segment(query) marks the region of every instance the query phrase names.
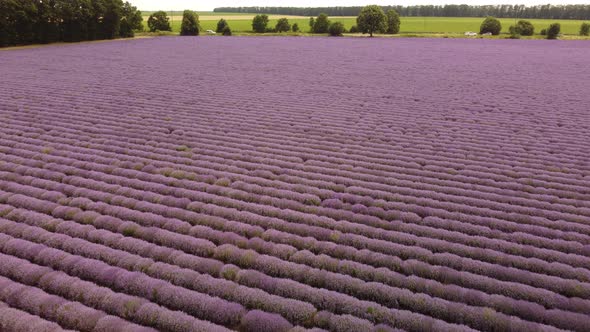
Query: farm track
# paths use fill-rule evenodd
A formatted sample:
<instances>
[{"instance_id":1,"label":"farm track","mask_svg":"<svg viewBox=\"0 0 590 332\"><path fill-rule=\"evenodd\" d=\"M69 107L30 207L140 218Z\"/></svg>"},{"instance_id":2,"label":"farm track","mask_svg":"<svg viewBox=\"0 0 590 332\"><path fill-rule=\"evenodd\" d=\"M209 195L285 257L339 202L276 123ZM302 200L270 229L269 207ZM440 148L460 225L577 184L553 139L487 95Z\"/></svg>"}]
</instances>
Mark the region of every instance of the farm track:
<instances>
[{"instance_id":1,"label":"farm track","mask_svg":"<svg viewBox=\"0 0 590 332\"><path fill-rule=\"evenodd\" d=\"M217 331L254 328L259 324L290 332L312 329L338 331L583 330L590 324L590 170L588 153L590 117L584 107L589 97L574 90L522 96L521 90L494 88L460 98L459 92L479 84L479 76L502 72L509 88L517 77L528 80L534 89L543 90L552 79L566 86L583 82L586 52L582 43L552 45L546 42L413 40L375 42L351 39L237 38L217 39L156 38L115 44L98 44L13 51L0 59L0 82L12 88L0 90L0 313L0 327L15 328L29 318L41 327L93 331L108 328L173 331ZM306 55L299 66L280 56L271 60L253 57L259 49L286 55L295 51ZM554 57L569 60L559 70L549 67L541 74L529 69ZM130 74L142 81L142 89L129 85ZM495 68L473 65L474 59L494 64ZM332 87L312 78L321 72ZM452 61L452 53L459 53L463 66ZM206 78L212 74L220 77L213 86ZM397 54L397 62L387 62L386 54ZM281 78L289 78L290 88L280 86ZM48 58L46 63L34 62L39 55ZM67 318L59 310L73 310ZM224 58L210 57L223 50ZM344 84L357 78L359 85Z\"/></svg>"}]
</instances>

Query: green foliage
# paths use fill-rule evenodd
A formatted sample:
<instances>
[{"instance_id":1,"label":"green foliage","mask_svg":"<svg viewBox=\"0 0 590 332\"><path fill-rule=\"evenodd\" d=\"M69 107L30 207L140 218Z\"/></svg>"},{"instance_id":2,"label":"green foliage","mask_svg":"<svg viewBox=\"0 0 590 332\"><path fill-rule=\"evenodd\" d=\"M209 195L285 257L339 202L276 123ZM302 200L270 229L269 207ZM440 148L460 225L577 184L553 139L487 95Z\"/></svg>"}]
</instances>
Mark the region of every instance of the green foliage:
<instances>
[{"instance_id":1,"label":"green foliage","mask_svg":"<svg viewBox=\"0 0 590 332\"><path fill-rule=\"evenodd\" d=\"M540 31L540 35L545 36L547 36L547 29L543 29Z\"/></svg>"},{"instance_id":2,"label":"green foliage","mask_svg":"<svg viewBox=\"0 0 590 332\"><path fill-rule=\"evenodd\" d=\"M499 20L493 17L487 17L482 23L480 27L480 34L490 33L493 35L499 35L502 29L502 26Z\"/></svg>"},{"instance_id":3,"label":"green foliage","mask_svg":"<svg viewBox=\"0 0 590 332\"><path fill-rule=\"evenodd\" d=\"M313 32L313 28L315 24L315 19L314 17L310 17L309 19L309 23L310 31Z\"/></svg>"},{"instance_id":4,"label":"green foliage","mask_svg":"<svg viewBox=\"0 0 590 332\"><path fill-rule=\"evenodd\" d=\"M510 36L506 38L513 39L520 39L521 34L520 34L518 29L517 26L511 25L509 28Z\"/></svg>"},{"instance_id":5,"label":"green foliage","mask_svg":"<svg viewBox=\"0 0 590 332\"><path fill-rule=\"evenodd\" d=\"M195 36L199 35L200 29L199 22L199 18L195 11L188 10L183 11L183 17L181 27L180 35L185 36Z\"/></svg>"},{"instance_id":6,"label":"green foliage","mask_svg":"<svg viewBox=\"0 0 590 332\"><path fill-rule=\"evenodd\" d=\"M590 24L588 23L582 23L580 29L580 33L578 33L582 36L589 36L590 34Z\"/></svg>"},{"instance_id":7,"label":"green foliage","mask_svg":"<svg viewBox=\"0 0 590 332\"><path fill-rule=\"evenodd\" d=\"M314 33L322 34L324 33L328 33L329 30L330 22L327 15L322 13L315 19L311 32Z\"/></svg>"},{"instance_id":8,"label":"green foliage","mask_svg":"<svg viewBox=\"0 0 590 332\"><path fill-rule=\"evenodd\" d=\"M226 20L222 18L217 22L217 26L215 31L218 33L223 33L224 29L229 26Z\"/></svg>"},{"instance_id":9,"label":"green foliage","mask_svg":"<svg viewBox=\"0 0 590 332\"><path fill-rule=\"evenodd\" d=\"M283 32L287 32L291 30L291 26L287 18L282 18L278 20L275 27L276 32L280 32L279 33Z\"/></svg>"},{"instance_id":10,"label":"green foliage","mask_svg":"<svg viewBox=\"0 0 590 332\"><path fill-rule=\"evenodd\" d=\"M259 33L263 33L267 31L267 27L269 20L268 16L264 14L260 15L256 15L252 21L252 25L253 31Z\"/></svg>"},{"instance_id":11,"label":"green foliage","mask_svg":"<svg viewBox=\"0 0 590 332\"><path fill-rule=\"evenodd\" d=\"M137 8L133 6L128 2L123 5L122 12L122 17L120 25L120 37L134 37L134 32L135 30L139 31L143 30L143 18L141 12Z\"/></svg>"},{"instance_id":12,"label":"green foliage","mask_svg":"<svg viewBox=\"0 0 590 332\"><path fill-rule=\"evenodd\" d=\"M534 35L534 28L533 24L529 21L525 20L519 20L516 26L515 27L517 34L524 36L530 36Z\"/></svg>"},{"instance_id":13,"label":"green foliage","mask_svg":"<svg viewBox=\"0 0 590 332\"><path fill-rule=\"evenodd\" d=\"M73 42L100 39L110 39L122 37L132 37L134 30L141 29L142 16L140 11L129 3L120 0L0 0L0 46L19 45L38 43L48 43L60 41Z\"/></svg>"},{"instance_id":14,"label":"green foliage","mask_svg":"<svg viewBox=\"0 0 590 332\"><path fill-rule=\"evenodd\" d=\"M292 31L295 32L299 32L300 30L299 25L298 23L294 23L292 26Z\"/></svg>"},{"instance_id":15,"label":"green foliage","mask_svg":"<svg viewBox=\"0 0 590 332\"><path fill-rule=\"evenodd\" d=\"M342 36L345 31L344 25L340 22L334 22L330 24L329 28L329 32L330 36Z\"/></svg>"},{"instance_id":16,"label":"green foliage","mask_svg":"<svg viewBox=\"0 0 590 332\"><path fill-rule=\"evenodd\" d=\"M149 16L147 23L150 32L161 31L172 31L170 24L169 19L165 11L158 11Z\"/></svg>"},{"instance_id":17,"label":"green foliage","mask_svg":"<svg viewBox=\"0 0 590 332\"><path fill-rule=\"evenodd\" d=\"M349 32L352 33L358 33L359 31L358 27L355 25L354 25L350 28Z\"/></svg>"},{"instance_id":18,"label":"green foliage","mask_svg":"<svg viewBox=\"0 0 590 332\"><path fill-rule=\"evenodd\" d=\"M557 39L561 31L561 27L560 23L552 23L547 30L547 39Z\"/></svg>"},{"instance_id":19,"label":"green foliage","mask_svg":"<svg viewBox=\"0 0 590 332\"><path fill-rule=\"evenodd\" d=\"M231 27L230 29L229 25L226 25L223 29L221 33L222 33L223 36L231 36L232 34Z\"/></svg>"},{"instance_id":20,"label":"green foliage","mask_svg":"<svg viewBox=\"0 0 590 332\"><path fill-rule=\"evenodd\" d=\"M357 18L357 25L359 30L363 33L369 33L372 38L374 33L381 32L385 32L387 29L387 17L380 6L374 5L370 5L363 8Z\"/></svg>"},{"instance_id":21,"label":"green foliage","mask_svg":"<svg viewBox=\"0 0 590 332\"><path fill-rule=\"evenodd\" d=\"M395 11L395 10L391 9L386 12L387 18L387 29L386 33L391 34L398 34L399 32L401 23L399 14Z\"/></svg>"}]
</instances>

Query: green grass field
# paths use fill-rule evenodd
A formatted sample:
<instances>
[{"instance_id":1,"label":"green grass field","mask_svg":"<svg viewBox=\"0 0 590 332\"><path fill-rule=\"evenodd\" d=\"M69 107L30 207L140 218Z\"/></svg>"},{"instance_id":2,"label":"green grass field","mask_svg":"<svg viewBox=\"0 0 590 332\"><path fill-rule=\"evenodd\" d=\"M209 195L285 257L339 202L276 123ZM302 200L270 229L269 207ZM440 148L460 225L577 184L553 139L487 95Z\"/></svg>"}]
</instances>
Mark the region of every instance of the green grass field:
<instances>
[{"instance_id":1,"label":"green grass field","mask_svg":"<svg viewBox=\"0 0 590 332\"><path fill-rule=\"evenodd\" d=\"M449 33L453 34L462 33L469 31L479 32L479 27L484 18L458 18L436 17L401 17L401 34L440 34ZM252 31L251 20L255 14L216 13L208 12L199 13L200 17L200 24L204 30L215 30L218 19L223 18L227 20L233 32L248 32ZM558 22L562 25L562 33L566 35L577 35L583 21L575 20L562 20L530 19L531 23L535 26L535 33L538 34L542 29L547 28L551 23ZM293 17L288 19L291 24L298 23L302 32L309 32L309 18L305 17ZM356 24L356 18L352 17L330 17L331 21L339 21L343 23L347 29ZM509 26L516 23L516 19L500 19L502 26L502 33L508 33ZM181 16L173 16L171 20L172 28L174 32L180 32ZM280 16L272 15L268 25L273 28ZM144 19L144 25L147 29L147 15Z\"/></svg>"}]
</instances>

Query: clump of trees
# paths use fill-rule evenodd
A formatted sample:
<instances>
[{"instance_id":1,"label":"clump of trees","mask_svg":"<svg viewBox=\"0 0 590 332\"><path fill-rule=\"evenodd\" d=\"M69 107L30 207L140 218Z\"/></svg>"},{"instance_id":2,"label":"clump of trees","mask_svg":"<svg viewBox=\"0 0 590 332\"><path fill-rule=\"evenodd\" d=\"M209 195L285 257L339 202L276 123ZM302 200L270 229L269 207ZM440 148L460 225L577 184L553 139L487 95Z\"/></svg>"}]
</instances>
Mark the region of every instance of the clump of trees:
<instances>
[{"instance_id":1,"label":"clump of trees","mask_svg":"<svg viewBox=\"0 0 590 332\"><path fill-rule=\"evenodd\" d=\"M163 31L172 31L168 16L167 16L166 12L162 11L158 11L149 16L147 23L150 32Z\"/></svg>"},{"instance_id":2,"label":"clump of trees","mask_svg":"<svg viewBox=\"0 0 590 332\"><path fill-rule=\"evenodd\" d=\"M282 18L278 20L275 26L275 30L280 33L283 32L287 32L291 30L291 26L287 18Z\"/></svg>"},{"instance_id":3,"label":"clump of trees","mask_svg":"<svg viewBox=\"0 0 590 332\"><path fill-rule=\"evenodd\" d=\"M502 26L499 20L494 17L487 17L482 23L480 27L480 34L490 33L493 35L499 35L502 29Z\"/></svg>"},{"instance_id":4,"label":"clump of trees","mask_svg":"<svg viewBox=\"0 0 590 332\"><path fill-rule=\"evenodd\" d=\"M372 38L374 33L383 32L387 30L387 18L381 7L376 5L370 5L363 8L357 18L357 25L359 30L363 33L369 33Z\"/></svg>"},{"instance_id":5,"label":"clump of trees","mask_svg":"<svg viewBox=\"0 0 590 332\"><path fill-rule=\"evenodd\" d=\"M395 9L402 17L482 17L491 16L499 18L557 19L565 19L590 20L590 5L536 5L532 6L518 5L485 5L449 4L443 5L382 6L384 13L390 9ZM223 7L214 9L215 12L226 12L244 13L285 15L308 16L315 16L321 13L324 13L330 16L358 16L363 7L358 6L348 7L339 6L335 7L261 7Z\"/></svg>"},{"instance_id":6,"label":"clump of trees","mask_svg":"<svg viewBox=\"0 0 590 332\"><path fill-rule=\"evenodd\" d=\"M141 12L129 3L121 0L54 0L50 1L28 0L0 0L0 46L22 45L38 43L67 42L75 42L88 40L111 39L123 37L133 37L134 31L143 29Z\"/></svg>"},{"instance_id":7,"label":"clump of trees","mask_svg":"<svg viewBox=\"0 0 590 332\"><path fill-rule=\"evenodd\" d=\"M344 25L340 22L334 22L330 24L328 31L331 37L332 36L342 36L345 31L345 29Z\"/></svg>"},{"instance_id":8,"label":"clump of trees","mask_svg":"<svg viewBox=\"0 0 590 332\"><path fill-rule=\"evenodd\" d=\"M515 39L521 38L519 37L521 36L532 36L534 33L534 27L532 23L528 21L524 20L519 20L516 25L509 26L510 38Z\"/></svg>"},{"instance_id":9,"label":"clump of trees","mask_svg":"<svg viewBox=\"0 0 590 332\"><path fill-rule=\"evenodd\" d=\"M181 27L180 35L185 36L195 36L199 35L200 29L199 18L196 12L189 10L185 10L183 13L183 17Z\"/></svg>"},{"instance_id":10,"label":"clump of trees","mask_svg":"<svg viewBox=\"0 0 590 332\"><path fill-rule=\"evenodd\" d=\"M590 24L588 23L582 23L580 29L580 35L583 36L589 36L590 34Z\"/></svg>"},{"instance_id":11,"label":"clump of trees","mask_svg":"<svg viewBox=\"0 0 590 332\"><path fill-rule=\"evenodd\" d=\"M259 33L263 33L267 31L267 27L269 22L269 19L267 15L263 14L261 15L256 15L252 21L252 25L253 31Z\"/></svg>"},{"instance_id":12,"label":"clump of trees","mask_svg":"<svg viewBox=\"0 0 590 332\"><path fill-rule=\"evenodd\" d=\"M311 32L320 34L329 32L330 22L330 21L327 15L323 13L320 13L316 19L310 18L310 20Z\"/></svg>"},{"instance_id":13,"label":"clump of trees","mask_svg":"<svg viewBox=\"0 0 590 332\"><path fill-rule=\"evenodd\" d=\"M552 23L547 30L547 39L557 39L560 34L561 30L561 26L560 23Z\"/></svg>"}]
</instances>

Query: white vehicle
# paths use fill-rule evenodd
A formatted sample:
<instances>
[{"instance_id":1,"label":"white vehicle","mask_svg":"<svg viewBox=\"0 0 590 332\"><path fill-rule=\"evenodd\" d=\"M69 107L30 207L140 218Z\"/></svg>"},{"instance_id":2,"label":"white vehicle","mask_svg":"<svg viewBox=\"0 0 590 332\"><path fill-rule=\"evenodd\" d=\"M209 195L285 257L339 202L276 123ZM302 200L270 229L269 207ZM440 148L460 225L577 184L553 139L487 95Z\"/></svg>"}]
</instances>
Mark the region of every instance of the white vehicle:
<instances>
[{"instance_id":1,"label":"white vehicle","mask_svg":"<svg viewBox=\"0 0 590 332\"><path fill-rule=\"evenodd\" d=\"M215 35L217 33L215 31L211 30L206 30L206 33L211 35Z\"/></svg>"},{"instance_id":2,"label":"white vehicle","mask_svg":"<svg viewBox=\"0 0 590 332\"><path fill-rule=\"evenodd\" d=\"M477 33L469 31L467 32L465 32L465 36L477 36Z\"/></svg>"}]
</instances>

